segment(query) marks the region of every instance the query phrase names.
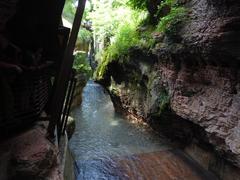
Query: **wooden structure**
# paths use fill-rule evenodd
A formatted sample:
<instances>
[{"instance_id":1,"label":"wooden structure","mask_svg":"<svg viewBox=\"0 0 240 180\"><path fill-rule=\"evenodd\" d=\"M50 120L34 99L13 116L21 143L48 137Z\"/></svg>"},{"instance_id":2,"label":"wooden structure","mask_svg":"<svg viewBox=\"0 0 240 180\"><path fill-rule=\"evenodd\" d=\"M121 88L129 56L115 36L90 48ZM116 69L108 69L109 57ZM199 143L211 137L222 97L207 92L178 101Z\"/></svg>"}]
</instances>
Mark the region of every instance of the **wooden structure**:
<instances>
[{"instance_id":1,"label":"wooden structure","mask_svg":"<svg viewBox=\"0 0 240 180\"><path fill-rule=\"evenodd\" d=\"M8 85L1 82L1 96L2 103L1 101L2 106L0 110L0 128L4 129L7 127L11 128L16 127L20 125L25 125L28 123L33 122L38 119L46 106L50 94L51 87L52 65L53 64L49 63L38 69L31 70L26 68L21 74L17 76L12 74L8 75L8 79L12 77L12 81ZM0 78L4 81L5 76Z\"/></svg>"},{"instance_id":2,"label":"wooden structure","mask_svg":"<svg viewBox=\"0 0 240 180\"><path fill-rule=\"evenodd\" d=\"M45 120L49 121L49 137L54 138L56 128L59 138L64 130L71 103L71 99L74 89L75 82L74 73L72 70L73 60L73 53L85 6L86 0L79 0L78 6L71 34L69 29L61 26L61 16L65 0L44 0L40 1L32 0L4 0L0 2L0 96L0 129L15 127L17 128L24 124L40 120ZM40 116L45 112L44 118Z\"/></svg>"},{"instance_id":3,"label":"wooden structure","mask_svg":"<svg viewBox=\"0 0 240 180\"><path fill-rule=\"evenodd\" d=\"M54 137L54 130L57 125L58 132L61 132L62 130L61 124L66 124L60 122L65 98L67 90L68 84L69 79L73 63L73 53L75 46L82 19L85 7L86 1L87 0L79 0L77 9L76 14L74 20L73 26L69 40L65 51L63 59L61 63L60 68L56 77L52 102L51 106L55 108L51 110L52 119L50 122L48 130L49 132L50 137Z\"/></svg>"}]
</instances>

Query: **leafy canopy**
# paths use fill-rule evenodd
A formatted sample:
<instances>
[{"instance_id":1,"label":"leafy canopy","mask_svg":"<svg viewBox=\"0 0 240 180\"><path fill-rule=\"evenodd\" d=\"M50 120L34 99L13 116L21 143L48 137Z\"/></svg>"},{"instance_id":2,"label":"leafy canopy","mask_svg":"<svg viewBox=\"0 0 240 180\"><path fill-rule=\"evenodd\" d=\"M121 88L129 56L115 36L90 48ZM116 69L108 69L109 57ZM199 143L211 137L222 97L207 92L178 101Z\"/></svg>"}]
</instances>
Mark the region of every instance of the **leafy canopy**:
<instances>
[{"instance_id":1,"label":"leafy canopy","mask_svg":"<svg viewBox=\"0 0 240 180\"><path fill-rule=\"evenodd\" d=\"M146 10L147 2L147 0L129 0L127 4L134 9Z\"/></svg>"},{"instance_id":2,"label":"leafy canopy","mask_svg":"<svg viewBox=\"0 0 240 180\"><path fill-rule=\"evenodd\" d=\"M88 0L84 16L83 22L87 22L91 24L92 33L82 28L79 33L78 40L84 42L90 42L94 36L94 38L97 49L96 54L100 55L99 61L99 65L96 72L96 75L101 78L104 74L107 68L108 63L114 60L118 60L122 56L126 55L131 47L137 47L150 49L154 47L156 43L153 37L153 32L161 32L167 34L165 35L177 34L178 30L179 24L186 19L187 12L186 9L177 5L176 0ZM74 4L76 0L66 0L65 10L63 14L68 20L73 17L76 10ZM152 24L149 18L154 18L158 22ZM167 14L161 15L162 12L166 12L166 6L168 10Z\"/></svg>"}]
</instances>

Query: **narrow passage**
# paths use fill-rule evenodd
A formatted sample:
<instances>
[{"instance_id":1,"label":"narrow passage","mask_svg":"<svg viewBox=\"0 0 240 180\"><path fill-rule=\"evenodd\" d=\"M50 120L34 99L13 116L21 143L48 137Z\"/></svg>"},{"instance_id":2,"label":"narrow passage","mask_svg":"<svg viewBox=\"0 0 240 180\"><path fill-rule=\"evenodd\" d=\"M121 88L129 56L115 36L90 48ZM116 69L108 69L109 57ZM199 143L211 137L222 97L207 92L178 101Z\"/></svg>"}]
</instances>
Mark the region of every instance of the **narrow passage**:
<instances>
[{"instance_id":1,"label":"narrow passage","mask_svg":"<svg viewBox=\"0 0 240 180\"><path fill-rule=\"evenodd\" d=\"M180 150L174 148L168 140L162 136L155 133L145 125L134 124L125 119L120 115L115 113L113 105L109 96L105 90L99 85L91 81L89 81L83 92L83 100L82 105L74 110L73 115L77 122L75 132L70 142L70 147L75 157L77 166L78 180L96 180L101 179L112 180L125 179L139 180L137 179L162 180L182 179L186 180L199 180L216 179L204 170L195 162Z\"/></svg>"}]
</instances>

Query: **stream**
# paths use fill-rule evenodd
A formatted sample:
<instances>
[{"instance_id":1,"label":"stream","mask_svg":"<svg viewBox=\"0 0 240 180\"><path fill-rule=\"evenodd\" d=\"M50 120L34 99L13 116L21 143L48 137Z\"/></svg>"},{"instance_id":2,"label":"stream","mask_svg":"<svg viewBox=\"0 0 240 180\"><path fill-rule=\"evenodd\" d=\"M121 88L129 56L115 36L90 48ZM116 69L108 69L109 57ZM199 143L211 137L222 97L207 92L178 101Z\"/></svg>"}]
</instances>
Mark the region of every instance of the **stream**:
<instances>
[{"instance_id":1,"label":"stream","mask_svg":"<svg viewBox=\"0 0 240 180\"><path fill-rule=\"evenodd\" d=\"M84 89L82 105L75 109L72 113L73 118L76 120L76 129L70 141L70 148L75 158L77 166L76 170L78 175L78 180L96 180L100 179L104 180L133 179L143 179L156 180L161 179L165 180L176 179L215 179L211 174L204 170L195 162L180 150L174 148L167 139L151 130L147 125L132 123L114 111L114 108L110 97L104 88L90 80Z\"/></svg>"}]
</instances>

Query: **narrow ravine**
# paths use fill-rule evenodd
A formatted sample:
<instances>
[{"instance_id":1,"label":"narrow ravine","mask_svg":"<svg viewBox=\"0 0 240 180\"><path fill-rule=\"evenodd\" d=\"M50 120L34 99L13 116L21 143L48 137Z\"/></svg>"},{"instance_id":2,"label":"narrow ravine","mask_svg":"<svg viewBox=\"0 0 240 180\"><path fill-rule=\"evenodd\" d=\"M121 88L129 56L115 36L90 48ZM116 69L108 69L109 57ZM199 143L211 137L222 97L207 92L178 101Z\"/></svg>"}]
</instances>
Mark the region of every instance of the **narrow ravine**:
<instances>
[{"instance_id":1,"label":"narrow ravine","mask_svg":"<svg viewBox=\"0 0 240 180\"><path fill-rule=\"evenodd\" d=\"M208 172L204 170L182 152L173 147L163 136L155 133L145 125L142 125L131 123L120 115L114 112L114 108L109 95L101 86L91 81L89 81L83 92L83 100L82 105L74 110L73 116L76 120L76 129L70 142L70 147L73 153L77 163L78 180L87 179L85 180L108 179L165 179L163 180L172 179L215 179Z\"/></svg>"}]
</instances>

